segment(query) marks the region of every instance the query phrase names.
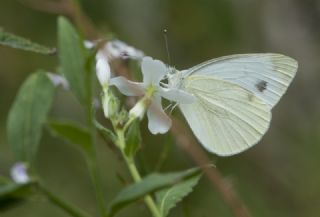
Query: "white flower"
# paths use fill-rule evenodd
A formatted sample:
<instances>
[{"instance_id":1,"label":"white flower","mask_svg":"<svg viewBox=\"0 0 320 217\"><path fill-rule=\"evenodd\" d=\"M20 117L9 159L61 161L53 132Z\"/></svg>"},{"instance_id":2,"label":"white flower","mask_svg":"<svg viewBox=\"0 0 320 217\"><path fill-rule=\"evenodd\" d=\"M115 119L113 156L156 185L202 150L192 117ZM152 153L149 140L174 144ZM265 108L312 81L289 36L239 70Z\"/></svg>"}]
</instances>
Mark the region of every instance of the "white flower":
<instances>
[{"instance_id":1,"label":"white flower","mask_svg":"<svg viewBox=\"0 0 320 217\"><path fill-rule=\"evenodd\" d=\"M119 40L113 40L108 42L103 46L99 49L96 55L96 69L97 77L99 81L102 86L106 86L107 85L111 75L112 74L110 68L109 62L110 62L115 58L120 58L129 59L127 58L136 59L142 59L144 55L145 54L141 51ZM95 42L85 41L85 45L87 48L91 48L95 46Z\"/></svg>"},{"instance_id":2,"label":"white flower","mask_svg":"<svg viewBox=\"0 0 320 217\"><path fill-rule=\"evenodd\" d=\"M14 164L12 168L11 169L10 174L13 181L19 184L24 184L30 181L30 178L27 172L27 167L24 163L18 162L19 163Z\"/></svg>"},{"instance_id":3,"label":"white flower","mask_svg":"<svg viewBox=\"0 0 320 217\"><path fill-rule=\"evenodd\" d=\"M85 40L84 43L84 47L88 49L91 49L95 47L96 45L96 43L92 41L88 40Z\"/></svg>"},{"instance_id":4,"label":"white flower","mask_svg":"<svg viewBox=\"0 0 320 217\"><path fill-rule=\"evenodd\" d=\"M111 58L122 58L126 59L128 58L135 59L139 59L143 58L144 54L143 52L131 46L130 46L123 42L119 40L112 40L106 44L106 48L110 54L111 56Z\"/></svg>"},{"instance_id":5,"label":"white flower","mask_svg":"<svg viewBox=\"0 0 320 217\"><path fill-rule=\"evenodd\" d=\"M174 101L178 103L192 103L195 99L195 97L179 89L167 88L160 86L160 81L164 79L168 72L168 70L164 63L158 60L155 60L150 57L144 57L141 64L141 68L143 75L143 82L135 82L129 81L123 77L117 77L110 79L110 85L115 85L119 90L123 94L129 96L142 96L146 94L151 94L150 103L147 111L148 123L148 127L151 133L156 134L161 133L165 133L169 130L171 125L171 121L162 108L161 101L161 96L171 101ZM131 114L134 114L136 109L138 113L139 112L143 109L139 108L131 110Z\"/></svg>"},{"instance_id":6,"label":"white flower","mask_svg":"<svg viewBox=\"0 0 320 217\"><path fill-rule=\"evenodd\" d=\"M54 73L48 72L47 75L51 81L56 87L60 85L66 90L69 90L69 84L67 80L62 76Z\"/></svg>"}]
</instances>

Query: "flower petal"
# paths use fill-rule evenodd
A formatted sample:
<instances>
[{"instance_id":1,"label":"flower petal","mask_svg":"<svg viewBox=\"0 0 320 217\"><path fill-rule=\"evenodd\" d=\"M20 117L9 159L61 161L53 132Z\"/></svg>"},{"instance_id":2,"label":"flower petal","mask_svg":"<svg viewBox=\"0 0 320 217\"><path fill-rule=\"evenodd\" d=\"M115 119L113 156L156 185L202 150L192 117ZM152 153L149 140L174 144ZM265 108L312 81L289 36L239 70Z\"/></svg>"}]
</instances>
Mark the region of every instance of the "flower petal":
<instances>
[{"instance_id":1,"label":"flower petal","mask_svg":"<svg viewBox=\"0 0 320 217\"><path fill-rule=\"evenodd\" d=\"M150 57L144 57L142 60L141 67L143 75L143 83L148 84L153 84L158 85L159 83L167 73L167 68L164 63L158 60L155 60Z\"/></svg>"},{"instance_id":2,"label":"flower petal","mask_svg":"<svg viewBox=\"0 0 320 217\"><path fill-rule=\"evenodd\" d=\"M152 98L154 98L151 103L147 112L148 122L148 127L151 133L154 134L159 134L157 133L163 134L167 132L170 129L171 125L171 120L166 114L163 110L161 104L161 99L160 95L156 95Z\"/></svg>"},{"instance_id":3,"label":"flower petal","mask_svg":"<svg viewBox=\"0 0 320 217\"><path fill-rule=\"evenodd\" d=\"M158 87L159 94L163 97L171 101L174 101L181 104L188 104L194 102L196 99L196 97L182 90L178 89L174 88L176 89L166 88L160 87L159 89Z\"/></svg>"},{"instance_id":4,"label":"flower petal","mask_svg":"<svg viewBox=\"0 0 320 217\"><path fill-rule=\"evenodd\" d=\"M96 45L96 43L94 42L89 40L85 40L84 43L85 48L90 49L94 48Z\"/></svg>"},{"instance_id":5,"label":"flower petal","mask_svg":"<svg viewBox=\"0 0 320 217\"><path fill-rule=\"evenodd\" d=\"M97 77L101 85L103 86L107 84L110 78L111 72L110 67L108 62L108 58L103 51L104 50L99 50L96 56L96 69Z\"/></svg>"},{"instance_id":6,"label":"flower petal","mask_svg":"<svg viewBox=\"0 0 320 217\"><path fill-rule=\"evenodd\" d=\"M129 111L129 116L131 116L139 118L141 121L143 118L146 110L146 106L145 102L140 100L141 101L138 101L136 105Z\"/></svg>"},{"instance_id":7,"label":"flower petal","mask_svg":"<svg viewBox=\"0 0 320 217\"><path fill-rule=\"evenodd\" d=\"M144 95L145 91L144 85L142 83L134 82L128 80L124 77L121 76L117 77L110 79L109 85L113 85L116 86L121 93L127 96L140 96Z\"/></svg>"},{"instance_id":8,"label":"flower petal","mask_svg":"<svg viewBox=\"0 0 320 217\"><path fill-rule=\"evenodd\" d=\"M145 54L141 51L133 47L128 45L125 43L119 40L112 40L106 44L106 48L109 52L111 54L112 58L121 58L128 59L126 58L137 59L142 59L142 58L144 55Z\"/></svg>"},{"instance_id":9,"label":"flower petal","mask_svg":"<svg viewBox=\"0 0 320 217\"><path fill-rule=\"evenodd\" d=\"M47 75L51 81L54 85L54 86L58 86L61 85L65 90L69 90L69 84L67 80L62 76L54 73L48 72Z\"/></svg>"}]
</instances>

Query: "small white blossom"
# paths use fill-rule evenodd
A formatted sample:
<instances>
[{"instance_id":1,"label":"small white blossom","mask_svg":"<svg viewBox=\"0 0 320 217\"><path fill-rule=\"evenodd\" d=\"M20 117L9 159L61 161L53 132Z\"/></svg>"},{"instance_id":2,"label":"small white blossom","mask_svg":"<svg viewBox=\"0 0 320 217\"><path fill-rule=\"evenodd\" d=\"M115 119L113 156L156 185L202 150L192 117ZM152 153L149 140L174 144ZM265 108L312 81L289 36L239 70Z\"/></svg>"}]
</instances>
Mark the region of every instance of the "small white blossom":
<instances>
[{"instance_id":1,"label":"small white blossom","mask_svg":"<svg viewBox=\"0 0 320 217\"><path fill-rule=\"evenodd\" d=\"M84 43L85 48L90 49L94 48L96 45L93 41L85 40Z\"/></svg>"},{"instance_id":2,"label":"small white blossom","mask_svg":"<svg viewBox=\"0 0 320 217\"><path fill-rule=\"evenodd\" d=\"M112 40L106 44L106 48L110 54L111 56L111 58L121 58L128 59L126 58L137 59L142 59L144 55L145 54L141 51L131 46L130 46L123 42L119 40Z\"/></svg>"},{"instance_id":3,"label":"small white blossom","mask_svg":"<svg viewBox=\"0 0 320 217\"><path fill-rule=\"evenodd\" d=\"M58 86L61 85L65 90L69 90L69 84L66 79L62 76L54 73L48 72L47 75L51 81L54 85L54 86Z\"/></svg>"},{"instance_id":4,"label":"small white blossom","mask_svg":"<svg viewBox=\"0 0 320 217\"><path fill-rule=\"evenodd\" d=\"M96 63L96 73L98 80L102 87L103 86L107 86L111 75L111 72L109 63L108 52L104 46L98 50L96 56L95 55ZM97 46L97 43L93 42L94 41L85 40L84 43L85 48L90 49L95 48L93 47Z\"/></svg>"},{"instance_id":5,"label":"small white blossom","mask_svg":"<svg viewBox=\"0 0 320 217\"><path fill-rule=\"evenodd\" d=\"M158 60L155 60L150 57L144 57L141 64L141 68L143 75L143 82L135 82L129 81L123 77L117 77L110 79L110 85L115 85L119 90L123 94L129 96L141 96L145 95L148 91L152 90L153 91L150 104L147 110L148 123L148 127L151 133L156 134L161 133L161 134L165 133L170 129L171 125L171 121L162 108L161 101L161 96L171 101L174 101L178 103L192 103L195 99L195 97L187 93L182 90L174 88L168 88L160 86L160 81L164 79L168 72L168 70L164 63ZM141 105L137 105L137 108L133 108L131 112L139 116L141 109Z\"/></svg>"},{"instance_id":6,"label":"small white blossom","mask_svg":"<svg viewBox=\"0 0 320 217\"><path fill-rule=\"evenodd\" d=\"M99 82L102 87L103 91L102 96L102 105L104 114L106 118L113 116L118 110L119 104L116 98L112 94L109 89L109 81L112 74L109 62L110 62L115 58L125 58L140 59L145 55L140 51L132 47L121 41L117 40L113 40L104 44L97 52L96 57L95 55L96 61L96 75ZM84 46L88 49L94 48L97 44L93 42L89 41L85 41Z\"/></svg>"},{"instance_id":7,"label":"small white blossom","mask_svg":"<svg viewBox=\"0 0 320 217\"><path fill-rule=\"evenodd\" d=\"M11 169L10 174L13 181L19 184L24 184L30 181L30 178L27 172L27 166L23 163L19 162L15 164L14 164L12 168Z\"/></svg>"},{"instance_id":8,"label":"small white blossom","mask_svg":"<svg viewBox=\"0 0 320 217\"><path fill-rule=\"evenodd\" d=\"M126 58L137 59L142 59L144 55L145 54L141 51L119 40L114 40L107 42L104 46L99 49L96 55L96 67L97 77L101 85L103 86L107 85L110 78L112 74L111 71L109 63L112 59L119 58L128 59ZM91 48L96 45L94 43L89 41L85 41L85 45L87 48Z\"/></svg>"}]
</instances>

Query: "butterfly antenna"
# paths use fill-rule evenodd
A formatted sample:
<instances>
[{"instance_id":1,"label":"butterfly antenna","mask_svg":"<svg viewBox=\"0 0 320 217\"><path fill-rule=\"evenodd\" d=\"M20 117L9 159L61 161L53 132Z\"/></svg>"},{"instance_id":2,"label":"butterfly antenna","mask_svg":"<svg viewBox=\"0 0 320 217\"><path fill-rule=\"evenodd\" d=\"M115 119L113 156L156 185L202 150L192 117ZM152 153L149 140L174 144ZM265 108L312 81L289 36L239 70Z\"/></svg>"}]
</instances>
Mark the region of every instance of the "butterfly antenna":
<instances>
[{"instance_id":1,"label":"butterfly antenna","mask_svg":"<svg viewBox=\"0 0 320 217\"><path fill-rule=\"evenodd\" d=\"M168 34L168 30L166 29L163 30L163 31L165 43L166 49L167 54L168 64L171 65L171 59L169 49L168 39L168 35L166 34Z\"/></svg>"}]
</instances>

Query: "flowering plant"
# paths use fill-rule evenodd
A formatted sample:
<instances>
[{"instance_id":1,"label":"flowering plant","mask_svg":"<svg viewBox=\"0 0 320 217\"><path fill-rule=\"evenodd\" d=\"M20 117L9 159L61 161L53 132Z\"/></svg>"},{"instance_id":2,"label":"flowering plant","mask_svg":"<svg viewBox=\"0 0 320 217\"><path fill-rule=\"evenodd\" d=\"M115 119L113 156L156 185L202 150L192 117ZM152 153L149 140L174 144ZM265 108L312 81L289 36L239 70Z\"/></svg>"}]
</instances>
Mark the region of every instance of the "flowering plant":
<instances>
[{"instance_id":1,"label":"flowering plant","mask_svg":"<svg viewBox=\"0 0 320 217\"><path fill-rule=\"evenodd\" d=\"M147 57L140 51L118 40L100 43L85 41L65 18L60 17L58 21L58 45L59 69L58 73L48 72L41 70L30 75L20 89L8 117L8 141L15 155L17 163L11 168L11 179L6 179L0 186L0 199L14 198L15 201L22 201L31 196L39 193L43 195L51 202L62 209L71 216L78 217L87 217L91 215L50 191L38 172L35 161L40 143L42 129L45 125L52 134L76 145L84 154L95 191L100 217L110 217L129 204L143 198L153 217L162 217L167 216L170 210L184 197L190 193L201 177L200 168L194 168L172 173L152 173L142 177L136 165L136 154L139 150L142 140L140 133L140 123L145 115L148 117L148 128L152 134L164 134L171 128L171 119L162 107L162 97L174 104L186 104L191 103L195 100L194 96L180 89L172 87L166 83L170 70L167 66L160 61ZM108 141L113 143L126 163L134 183L124 188L111 200L107 202L104 195L96 156L97 134ZM60 120L49 118L49 112L53 102L55 93L59 87L74 94L84 109L87 122L84 126L67 120ZM122 76L116 76L113 72L112 62L120 59L135 61L140 65L143 77L142 83L131 81ZM22 38L5 33L11 37L9 46L25 45L19 48L51 55L53 49L32 43ZM119 96L118 91L125 96L134 97L134 103L129 106L124 103ZM95 94L95 80L99 82L100 97ZM104 118L98 117L101 110ZM106 121L110 124L100 124ZM100 99L100 103L95 103Z\"/></svg>"}]
</instances>

